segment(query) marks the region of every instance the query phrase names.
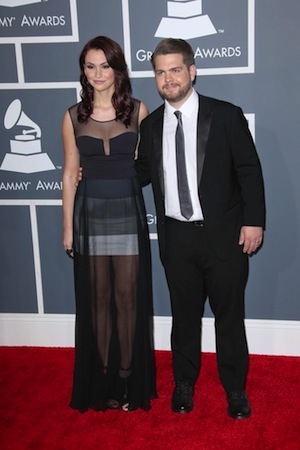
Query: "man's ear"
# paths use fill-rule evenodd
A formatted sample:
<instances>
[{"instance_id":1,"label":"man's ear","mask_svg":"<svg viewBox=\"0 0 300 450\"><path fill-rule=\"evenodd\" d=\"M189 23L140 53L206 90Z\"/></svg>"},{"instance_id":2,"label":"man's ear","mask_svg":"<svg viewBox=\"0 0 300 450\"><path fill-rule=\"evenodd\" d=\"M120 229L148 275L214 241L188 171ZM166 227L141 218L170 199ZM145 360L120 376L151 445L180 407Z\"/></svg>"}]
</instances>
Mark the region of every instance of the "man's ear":
<instances>
[{"instance_id":1,"label":"man's ear","mask_svg":"<svg viewBox=\"0 0 300 450\"><path fill-rule=\"evenodd\" d=\"M196 77L197 70L195 64L192 64L189 69L189 71L192 81L194 81Z\"/></svg>"}]
</instances>

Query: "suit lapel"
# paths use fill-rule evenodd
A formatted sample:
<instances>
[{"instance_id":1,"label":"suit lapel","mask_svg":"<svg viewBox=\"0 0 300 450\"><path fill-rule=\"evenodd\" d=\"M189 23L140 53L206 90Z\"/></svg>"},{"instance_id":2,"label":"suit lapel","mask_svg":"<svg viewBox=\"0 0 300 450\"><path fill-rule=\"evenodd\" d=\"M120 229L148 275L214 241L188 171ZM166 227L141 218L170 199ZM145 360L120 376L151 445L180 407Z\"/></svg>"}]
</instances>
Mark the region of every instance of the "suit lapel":
<instances>
[{"instance_id":1,"label":"suit lapel","mask_svg":"<svg viewBox=\"0 0 300 450\"><path fill-rule=\"evenodd\" d=\"M153 146L156 163L155 167L159 168L158 169L158 175L161 191L164 196L164 188L163 167L162 144L163 122L164 108L164 104L159 110L157 115L154 120L153 125Z\"/></svg>"},{"instance_id":2,"label":"suit lapel","mask_svg":"<svg viewBox=\"0 0 300 450\"><path fill-rule=\"evenodd\" d=\"M206 148L208 140L213 115L213 111L209 107L204 96L199 95L199 110L198 114L197 135L197 176L198 186L200 186L201 179L203 168L205 156Z\"/></svg>"}]
</instances>

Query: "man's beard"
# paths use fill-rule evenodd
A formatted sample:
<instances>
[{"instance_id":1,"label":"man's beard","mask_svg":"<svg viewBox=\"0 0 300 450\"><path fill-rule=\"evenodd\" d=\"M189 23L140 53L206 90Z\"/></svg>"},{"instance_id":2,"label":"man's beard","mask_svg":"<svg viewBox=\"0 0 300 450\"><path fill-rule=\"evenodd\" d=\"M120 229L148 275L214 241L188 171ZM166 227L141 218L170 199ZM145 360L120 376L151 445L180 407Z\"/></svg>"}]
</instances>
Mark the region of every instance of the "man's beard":
<instances>
[{"instance_id":1,"label":"man's beard","mask_svg":"<svg viewBox=\"0 0 300 450\"><path fill-rule=\"evenodd\" d=\"M159 90L159 94L160 94L162 98L170 102L171 103L175 103L179 102L185 98L189 92L192 86L191 84L188 84L183 86L177 91L170 92L163 90L164 89Z\"/></svg>"}]
</instances>

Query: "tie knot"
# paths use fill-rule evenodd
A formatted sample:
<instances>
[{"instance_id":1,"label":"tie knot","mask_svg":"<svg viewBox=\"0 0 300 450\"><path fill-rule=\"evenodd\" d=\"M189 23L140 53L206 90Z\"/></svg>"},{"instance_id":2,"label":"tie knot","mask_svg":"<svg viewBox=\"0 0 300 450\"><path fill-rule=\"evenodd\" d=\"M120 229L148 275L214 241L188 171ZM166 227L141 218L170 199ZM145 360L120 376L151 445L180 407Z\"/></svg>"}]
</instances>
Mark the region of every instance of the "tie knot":
<instances>
[{"instance_id":1,"label":"tie knot","mask_svg":"<svg viewBox=\"0 0 300 450\"><path fill-rule=\"evenodd\" d=\"M182 120L181 119L182 114L181 111L178 110L177 109L174 113L178 120Z\"/></svg>"}]
</instances>

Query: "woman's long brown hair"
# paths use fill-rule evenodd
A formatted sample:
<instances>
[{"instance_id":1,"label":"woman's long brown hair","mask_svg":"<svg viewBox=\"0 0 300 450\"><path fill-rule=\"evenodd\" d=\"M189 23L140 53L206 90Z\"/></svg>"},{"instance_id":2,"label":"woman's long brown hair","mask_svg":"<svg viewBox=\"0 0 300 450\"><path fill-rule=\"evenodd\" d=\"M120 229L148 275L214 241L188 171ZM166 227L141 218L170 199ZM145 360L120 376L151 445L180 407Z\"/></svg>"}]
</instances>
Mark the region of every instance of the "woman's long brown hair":
<instances>
[{"instance_id":1,"label":"woman's long brown hair","mask_svg":"<svg viewBox=\"0 0 300 450\"><path fill-rule=\"evenodd\" d=\"M92 49L103 51L110 66L114 71L115 77L115 91L112 97L112 103L116 111L116 120L121 120L127 127L130 123L131 115L134 109L134 102L131 96L132 90L131 83L129 77L128 70L123 51L118 43L105 36L99 36L90 40L84 47L79 57L80 73L80 82L82 87L81 94L81 98L82 100L78 108L78 121L82 123L87 121L87 120L93 111L93 104L94 98L92 86L88 82L84 72L85 59L88 51Z\"/></svg>"}]
</instances>

